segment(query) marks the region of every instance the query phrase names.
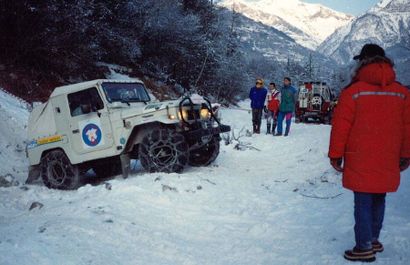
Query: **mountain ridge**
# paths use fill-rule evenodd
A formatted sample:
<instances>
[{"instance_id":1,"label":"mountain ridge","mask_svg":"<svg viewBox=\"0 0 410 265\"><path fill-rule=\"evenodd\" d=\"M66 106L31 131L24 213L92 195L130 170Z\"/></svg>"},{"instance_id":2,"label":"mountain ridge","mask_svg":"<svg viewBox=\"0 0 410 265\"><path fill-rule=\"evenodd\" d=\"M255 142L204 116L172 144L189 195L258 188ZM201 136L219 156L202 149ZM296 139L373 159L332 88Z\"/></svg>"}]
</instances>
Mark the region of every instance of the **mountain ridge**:
<instances>
[{"instance_id":1,"label":"mountain ridge","mask_svg":"<svg viewBox=\"0 0 410 265\"><path fill-rule=\"evenodd\" d=\"M407 83L410 83L410 78L405 70L410 68L410 2L401 0L382 0L368 11L355 19L345 26L337 30L330 36L319 46L317 51L332 58L342 65L347 65L352 62L352 58L355 54L359 53L362 46L367 43L374 43L383 47L386 51L388 56L396 62L398 75L400 79Z\"/></svg>"},{"instance_id":2,"label":"mountain ridge","mask_svg":"<svg viewBox=\"0 0 410 265\"><path fill-rule=\"evenodd\" d=\"M274 27L284 32L295 40L299 44L310 49L314 50L330 35L338 28L347 24L353 17L350 15L336 11L319 4L315 4L305 3L298 0L292 0L284 2L277 0L223 0L218 2L218 5L234 10L246 16L251 19L262 23L269 26Z\"/></svg>"}]
</instances>

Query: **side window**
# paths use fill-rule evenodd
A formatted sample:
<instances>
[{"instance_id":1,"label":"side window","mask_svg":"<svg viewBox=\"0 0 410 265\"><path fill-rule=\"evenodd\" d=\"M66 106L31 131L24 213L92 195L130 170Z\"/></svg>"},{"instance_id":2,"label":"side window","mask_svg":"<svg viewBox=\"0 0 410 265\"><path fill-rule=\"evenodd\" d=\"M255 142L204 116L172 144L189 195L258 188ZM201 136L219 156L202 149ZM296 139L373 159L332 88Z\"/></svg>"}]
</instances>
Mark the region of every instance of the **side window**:
<instances>
[{"instance_id":1,"label":"side window","mask_svg":"<svg viewBox=\"0 0 410 265\"><path fill-rule=\"evenodd\" d=\"M92 88L69 94L68 95L68 100L71 116L77 116L87 114L91 112L95 112L104 108L103 102L96 88Z\"/></svg>"}]
</instances>

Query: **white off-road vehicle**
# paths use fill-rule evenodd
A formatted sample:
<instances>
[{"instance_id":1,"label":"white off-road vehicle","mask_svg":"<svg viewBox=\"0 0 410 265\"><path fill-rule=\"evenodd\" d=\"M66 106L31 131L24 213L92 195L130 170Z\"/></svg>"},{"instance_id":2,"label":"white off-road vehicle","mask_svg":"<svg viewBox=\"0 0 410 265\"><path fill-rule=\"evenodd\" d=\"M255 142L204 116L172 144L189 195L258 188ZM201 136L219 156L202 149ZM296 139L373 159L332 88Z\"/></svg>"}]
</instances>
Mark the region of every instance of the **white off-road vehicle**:
<instances>
[{"instance_id":1,"label":"white off-road vehicle","mask_svg":"<svg viewBox=\"0 0 410 265\"><path fill-rule=\"evenodd\" d=\"M97 176L106 177L122 174L125 178L129 175L131 159L139 159L143 167L150 172L182 172L186 165L197 166L206 166L213 162L219 154L220 140L220 133L231 131L229 127L220 123L213 110L210 101L196 94L187 95L175 101L153 102L142 81L138 80L95 80L76 84L59 87L54 90L47 102L33 109L29 119L27 152L30 166L27 182L31 183L41 177L46 187L61 189L75 189L81 185L81 176L92 168Z\"/></svg>"}]
</instances>

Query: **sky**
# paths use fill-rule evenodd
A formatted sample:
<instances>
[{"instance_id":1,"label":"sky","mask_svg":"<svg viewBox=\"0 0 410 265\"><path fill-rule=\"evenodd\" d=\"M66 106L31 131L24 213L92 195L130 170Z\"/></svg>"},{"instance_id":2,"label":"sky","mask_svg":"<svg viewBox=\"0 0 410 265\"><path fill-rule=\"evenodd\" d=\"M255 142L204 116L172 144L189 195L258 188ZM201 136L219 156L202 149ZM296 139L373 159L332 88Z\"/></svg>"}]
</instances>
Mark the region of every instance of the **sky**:
<instances>
[{"instance_id":1,"label":"sky","mask_svg":"<svg viewBox=\"0 0 410 265\"><path fill-rule=\"evenodd\" d=\"M378 0L301 0L304 2L315 3L319 3L338 11L351 14L356 16L362 14L373 6L380 1Z\"/></svg>"}]
</instances>

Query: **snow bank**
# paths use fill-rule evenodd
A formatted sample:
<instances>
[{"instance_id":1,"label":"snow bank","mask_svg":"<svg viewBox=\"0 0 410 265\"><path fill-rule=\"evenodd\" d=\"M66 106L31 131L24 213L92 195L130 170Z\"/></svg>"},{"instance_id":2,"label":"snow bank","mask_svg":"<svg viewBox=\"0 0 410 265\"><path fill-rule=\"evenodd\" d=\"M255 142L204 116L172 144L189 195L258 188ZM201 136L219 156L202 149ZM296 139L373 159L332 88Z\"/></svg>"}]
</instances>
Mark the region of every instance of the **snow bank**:
<instances>
[{"instance_id":1,"label":"snow bank","mask_svg":"<svg viewBox=\"0 0 410 265\"><path fill-rule=\"evenodd\" d=\"M27 107L27 103L0 89L0 124L1 122L0 131L0 176L3 176L11 174L13 178L21 182L24 182L27 176L27 168L28 164L26 160L25 153L26 127L29 113Z\"/></svg>"},{"instance_id":2,"label":"snow bank","mask_svg":"<svg viewBox=\"0 0 410 265\"><path fill-rule=\"evenodd\" d=\"M87 185L76 191L64 191L50 190L42 186L0 188L0 264L155 264L210 264L214 265L263 264L293 265L346 264L342 256L344 250L353 246L353 195L340 186L341 176L330 168L326 157L330 129L329 125L293 125L291 136L287 138L262 135L239 138L260 150L237 151L233 145L222 146L221 154L212 166L204 168L189 168L184 174L149 174L139 171L126 180L118 178L96 186ZM388 197L386 220L381 239L387 250L378 256L377 264L407 264L410 259L410 204L401 202L410 200L410 175L408 170L400 191ZM242 127L250 128L251 115L246 110L248 103L243 103L240 110L222 109L224 122L232 125L237 133ZM34 201L45 205L28 211Z\"/></svg>"}]
</instances>

